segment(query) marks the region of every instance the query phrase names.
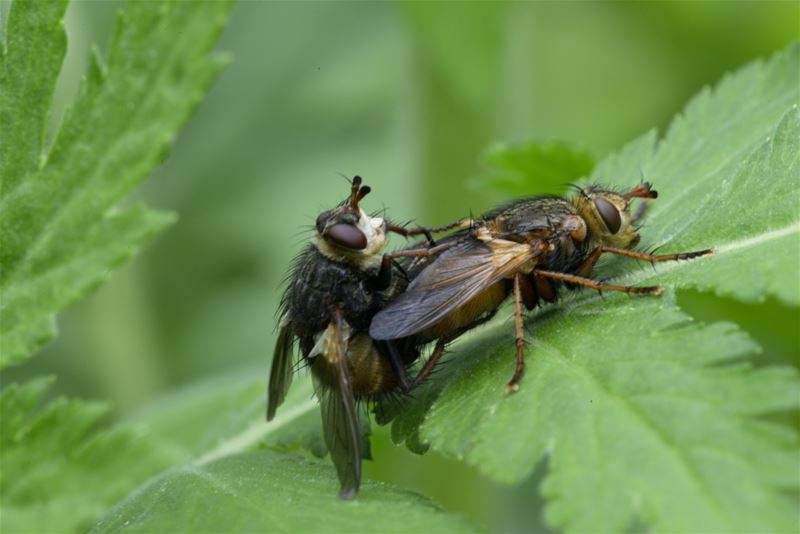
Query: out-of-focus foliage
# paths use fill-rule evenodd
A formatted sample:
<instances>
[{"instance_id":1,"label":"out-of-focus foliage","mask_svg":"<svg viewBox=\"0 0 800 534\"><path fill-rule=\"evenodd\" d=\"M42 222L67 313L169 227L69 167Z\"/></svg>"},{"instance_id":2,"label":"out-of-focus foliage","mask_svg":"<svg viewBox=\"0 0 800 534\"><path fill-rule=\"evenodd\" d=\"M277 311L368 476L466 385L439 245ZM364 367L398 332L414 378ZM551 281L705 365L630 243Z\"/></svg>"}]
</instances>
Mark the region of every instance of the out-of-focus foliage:
<instances>
[{"instance_id":1,"label":"out-of-focus foliage","mask_svg":"<svg viewBox=\"0 0 800 534\"><path fill-rule=\"evenodd\" d=\"M300 228L342 196L343 179L337 174L362 174L375 191L367 200L370 210L385 207L393 217L433 224L485 209L506 195L488 191L480 178L487 174L480 155L493 142L526 143L531 139L563 139L583 148L596 159L654 126L663 128L691 94L755 57L766 57L799 36L800 6L790 2L530 3L466 3L354 4L246 2L237 7L219 47L235 57L142 195L152 205L179 212L182 219L130 266L119 271L101 291L60 319L60 339L19 369L4 370L2 382L56 371L56 391L112 399L116 408L128 412L157 393L191 381L246 367L241 389L253 397L241 398L232 384L229 396L218 397L206 380L169 399L228 413L230 430L239 416L257 417L258 375L266 375L280 282L290 260L307 236ZM459 464L430 453L419 459L390 444L385 431L372 446L377 461L366 466L368 477L396 481L432 496L449 510L460 510L497 530L512 532L541 527L539 473L518 488L503 488ZM800 344L796 329L799 313L772 298L756 307L698 292L679 292L678 304L704 321L735 320L766 349L762 361L797 362ZM66 15L70 46L57 88L47 141L66 103L74 97L93 42L107 43L117 3L73 2ZM195 435L214 442L215 436L203 432L202 410L184 414L177 408L161 427L191 442ZM531 184L531 194L545 190L544 184ZM630 179L639 180L639 168L631 170Z\"/></svg>"},{"instance_id":2,"label":"out-of-focus foliage","mask_svg":"<svg viewBox=\"0 0 800 534\"><path fill-rule=\"evenodd\" d=\"M2 524L3 532L68 532L85 531L104 512L135 487L179 458L171 449L160 447L144 430L131 427L98 431L98 423L109 408L104 404L59 398L39 407L47 386L47 380L36 380L23 385L12 384L5 387L0 395L0 408L3 414L0 441L2 449L2 476L0 484L3 505Z\"/></svg>"}]
</instances>

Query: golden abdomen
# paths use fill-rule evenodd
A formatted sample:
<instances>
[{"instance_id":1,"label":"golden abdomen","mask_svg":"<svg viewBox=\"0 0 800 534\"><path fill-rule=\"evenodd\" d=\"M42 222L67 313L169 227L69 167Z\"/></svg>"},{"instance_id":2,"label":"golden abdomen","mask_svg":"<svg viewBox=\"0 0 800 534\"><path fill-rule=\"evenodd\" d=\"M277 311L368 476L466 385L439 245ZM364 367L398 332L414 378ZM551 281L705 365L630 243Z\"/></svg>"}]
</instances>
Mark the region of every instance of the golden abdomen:
<instances>
[{"instance_id":1,"label":"golden abdomen","mask_svg":"<svg viewBox=\"0 0 800 534\"><path fill-rule=\"evenodd\" d=\"M507 280L501 280L488 288L481 293L450 313L444 318L432 326L418 334L422 343L426 343L438 338L446 336L471 325L481 317L496 310L505 299L509 293Z\"/></svg>"}]
</instances>

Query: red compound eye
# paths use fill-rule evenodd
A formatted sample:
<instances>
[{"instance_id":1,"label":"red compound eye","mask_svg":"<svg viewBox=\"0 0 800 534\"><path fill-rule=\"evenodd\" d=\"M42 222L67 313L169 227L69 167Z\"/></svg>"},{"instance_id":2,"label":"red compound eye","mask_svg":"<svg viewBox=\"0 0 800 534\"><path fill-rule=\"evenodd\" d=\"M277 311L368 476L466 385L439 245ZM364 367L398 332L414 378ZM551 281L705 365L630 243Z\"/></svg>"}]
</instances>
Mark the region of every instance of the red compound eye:
<instances>
[{"instance_id":1,"label":"red compound eye","mask_svg":"<svg viewBox=\"0 0 800 534\"><path fill-rule=\"evenodd\" d=\"M621 219L619 211L612 203L601 197L594 198L595 205L608 230L613 234L617 233L621 225Z\"/></svg>"},{"instance_id":2,"label":"red compound eye","mask_svg":"<svg viewBox=\"0 0 800 534\"><path fill-rule=\"evenodd\" d=\"M357 250L361 250L367 248L367 238L359 229L352 225L346 224L336 224L329 228L325 237L341 247Z\"/></svg>"}]
</instances>

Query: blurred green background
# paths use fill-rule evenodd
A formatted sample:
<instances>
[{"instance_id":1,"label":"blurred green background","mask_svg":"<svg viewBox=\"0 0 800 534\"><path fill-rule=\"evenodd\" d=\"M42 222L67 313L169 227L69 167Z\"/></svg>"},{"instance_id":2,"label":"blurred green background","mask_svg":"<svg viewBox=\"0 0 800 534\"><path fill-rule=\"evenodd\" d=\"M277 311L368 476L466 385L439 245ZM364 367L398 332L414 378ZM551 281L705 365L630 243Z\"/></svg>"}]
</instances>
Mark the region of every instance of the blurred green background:
<instances>
[{"instance_id":1,"label":"blurred green background","mask_svg":"<svg viewBox=\"0 0 800 534\"><path fill-rule=\"evenodd\" d=\"M59 393L112 400L120 417L166 390L211 376L252 369L266 377L274 332L274 314L287 266L309 235L307 229L319 212L342 199L348 189L342 175L361 174L374 191L366 201L369 209L387 208L393 218L435 224L487 208L503 197L481 186L482 154L494 142L566 140L598 158L654 126L663 130L692 94L748 61L771 54L800 36L800 2L653 2L405 3L241 2L218 46L234 59L178 139L171 154L136 197L153 206L178 212L181 219L133 262L116 273L104 287L60 317L60 338L25 366L7 373L6 380L42 373L56 373ZM482 479L465 465L430 454L420 458L391 445L385 429L376 431L373 461L366 475L424 491L449 509L462 511L495 531L538 530L541 524L536 476L519 488L504 488ZM678 296L683 307L702 321L733 320L750 332L765 347L758 363L800 363L800 314L771 300L757 307L690 291ZM119 3L75 1L68 10L69 53L57 92L54 121L76 92L93 41L105 48ZM552 186L532 184L530 194Z\"/></svg>"}]
</instances>

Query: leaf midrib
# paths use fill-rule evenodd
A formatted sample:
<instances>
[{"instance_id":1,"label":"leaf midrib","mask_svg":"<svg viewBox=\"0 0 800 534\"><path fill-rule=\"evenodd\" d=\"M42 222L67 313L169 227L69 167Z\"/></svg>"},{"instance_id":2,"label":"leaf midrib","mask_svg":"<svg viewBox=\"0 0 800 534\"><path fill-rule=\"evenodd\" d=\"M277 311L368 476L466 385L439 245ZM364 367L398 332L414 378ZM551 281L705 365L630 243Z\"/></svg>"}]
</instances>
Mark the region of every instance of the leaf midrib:
<instances>
[{"instance_id":1,"label":"leaf midrib","mask_svg":"<svg viewBox=\"0 0 800 534\"><path fill-rule=\"evenodd\" d=\"M264 440L264 438L305 415L318 406L315 398L311 398L299 404L289 407L277 415L275 419L268 423L260 419L251 423L247 428L222 442L192 462L196 466L202 466L221 458L241 452L254 445Z\"/></svg>"}]
</instances>

